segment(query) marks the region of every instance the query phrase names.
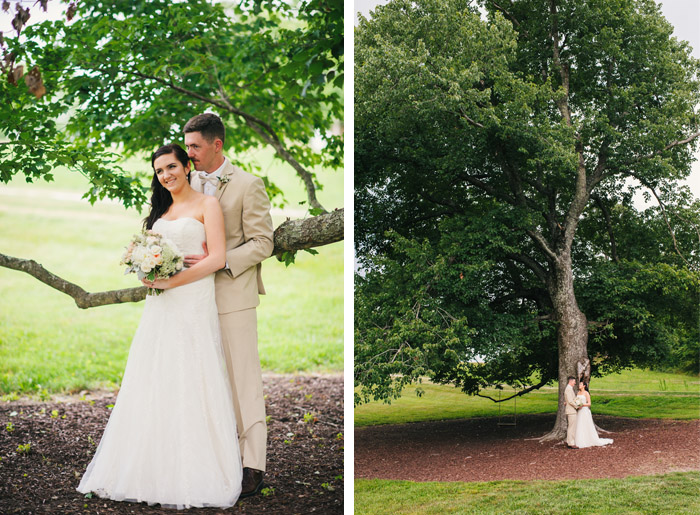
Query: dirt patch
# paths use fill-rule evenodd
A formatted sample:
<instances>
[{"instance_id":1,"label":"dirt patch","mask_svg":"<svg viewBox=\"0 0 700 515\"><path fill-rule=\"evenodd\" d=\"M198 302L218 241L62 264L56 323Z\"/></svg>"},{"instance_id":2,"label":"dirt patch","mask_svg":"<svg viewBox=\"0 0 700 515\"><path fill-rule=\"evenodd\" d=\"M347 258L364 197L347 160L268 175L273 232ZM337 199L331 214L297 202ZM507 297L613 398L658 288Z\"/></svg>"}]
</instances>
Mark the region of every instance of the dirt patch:
<instances>
[{"instance_id":1,"label":"dirt patch","mask_svg":"<svg viewBox=\"0 0 700 515\"><path fill-rule=\"evenodd\" d=\"M35 403L20 401L0 404L0 513L57 513L174 514L180 511L126 502L118 502L95 498L86 498L75 490L102 434L110 413L109 405L114 403L116 394L98 394L96 400ZM271 418L269 424L268 459L265 479L267 494L241 500L225 513L343 513L343 381L341 376L266 376L264 380L267 413ZM196 514L222 513L217 509L197 509ZM32 443L28 453L18 452L18 445ZM7 423L12 423L12 431L7 430Z\"/></svg>"},{"instance_id":2,"label":"dirt patch","mask_svg":"<svg viewBox=\"0 0 700 515\"><path fill-rule=\"evenodd\" d=\"M536 438L548 432L554 425L554 415L527 415L518 418L516 427L498 426L495 418L467 419L367 427L355 429L355 477L423 481L486 481L503 480L621 478L627 476L657 474L675 471L700 470L700 420L684 421L649 419L632 419L597 415L594 420L601 427L612 432L601 436L614 439L614 443L607 446L573 450L554 442L540 443Z\"/></svg>"}]
</instances>

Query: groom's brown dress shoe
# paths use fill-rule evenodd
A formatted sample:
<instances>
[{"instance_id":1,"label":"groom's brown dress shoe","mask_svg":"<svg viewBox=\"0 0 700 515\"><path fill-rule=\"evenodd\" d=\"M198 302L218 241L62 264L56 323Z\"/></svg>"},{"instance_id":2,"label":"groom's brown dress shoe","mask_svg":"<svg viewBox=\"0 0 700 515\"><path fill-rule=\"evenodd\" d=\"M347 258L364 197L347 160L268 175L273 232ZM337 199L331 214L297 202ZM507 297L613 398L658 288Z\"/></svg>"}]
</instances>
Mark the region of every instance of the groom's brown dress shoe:
<instances>
[{"instance_id":1,"label":"groom's brown dress shoe","mask_svg":"<svg viewBox=\"0 0 700 515\"><path fill-rule=\"evenodd\" d=\"M567 447L570 449L579 449L579 447L574 445L572 446L567 444Z\"/></svg>"},{"instance_id":2,"label":"groom's brown dress shoe","mask_svg":"<svg viewBox=\"0 0 700 515\"><path fill-rule=\"evenodd\" d=\"M259 470L254 469L247 467L243 467L242 490L239 498L248 497L257 494L263 488L263 476L264 472Z\"/></svg>"}]
</instances>

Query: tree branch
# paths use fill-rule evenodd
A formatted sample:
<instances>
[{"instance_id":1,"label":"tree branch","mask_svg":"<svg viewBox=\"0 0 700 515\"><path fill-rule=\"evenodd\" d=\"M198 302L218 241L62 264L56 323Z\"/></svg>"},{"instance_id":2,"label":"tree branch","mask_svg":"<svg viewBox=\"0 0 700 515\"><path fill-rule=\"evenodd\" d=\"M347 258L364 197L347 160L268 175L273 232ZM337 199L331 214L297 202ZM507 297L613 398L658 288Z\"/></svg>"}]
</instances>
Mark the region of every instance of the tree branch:
<instances>
[{"instance_id":1,"label":"tree branch","mask_svg":"<svg viewBox=\"0 0 700 515\"><path fill-rule=\"evenodd\" d=\"M311 208L319 209L326 213L328 212L320 203L316 198L315 187L312 174L305 169L286 149L273 130L269 135L261 129L259 125L247 119L246 124L266 142L274 148L278 155L290 164L295 170L304 183L307 193L307 199Z\"/></svg>"},{"instance_id":2,"label":"tree branch","mask_svg":"<svg viewBox=\"0 0 700 515\"><path fill-rule=\"evenodd\" d=\"M462 108L460 108L459 112L460 110L459 116L464 119L470 124L478 128L484 129L485 127L484 125L472 119L467 115L466 114Z\"/></svg>"},{"instance_id":3,"label":"tree branch","mask_svg":"<svg viewBox=\"0 0 700 515\"><path fill-rule=\"evenodd\" d=\"M575 191L565 217L563 231L563 237L559 242L565 249L570 250L581 215L585 209L590 197L589 182L587 176L582 146L580 142L577 142L576 149L578 156L578 163L576 173Z\"/></svg>"},{"instance_id":4,"label":"tree branch","mask_svg":"<svg viewBox=\"0 0 700 515\"><path fill-rule=\"evenodd\" d=\"M329 213L305 219L289 220L285 221L275 230L273 255L280 255L286 251L296 251L321 246L343 240L344 222L344 209L337 209Z\"/></svg>"},{"instance_id":5,"label":"tree branch","mask_svg":"<svg viewBox=\"0 0 700 515\"><path fill-rule=\"evenodd\" d=\"M307 198L310 206L326 213L328 212L318 201L312 174L305 169L287 150L271 126L262 120L233 106L224 94L223 90L219 90L221 100L205 96L177 85L171 80L166 80L160 77L146 74L139 71L129 69L124 71L140 78L153 80L175 91L218 107L223 110L243 118L247 126L253 130L264 142L272 146L280 157L292 166L304 183L307 193Z\"/></svg>"},{"instance_id":6,"label":"tree branch","mask_svg":"<svg viewBox=\"0 0 700 515\"><path fill-rule=\"evenodd\" d=\"M521 25L519 21L508 11L493 1L491 1L487 2L494 6L494 8L503 13L506 17L508 19L512 22L513 22L516 28L520 28ZM526 36L527 32L525 32Z\"/></svg>"},{"instance_id":7,"label":"tree branch","mask_svg":"<svg viewBox=\"0 0 700 515\"><path fill-rule=\"evenodd\" d=\"M551 249L547 243L544 238L539 232L531 230L527 230L526 232L528 235L544 253L547 258L553 262L557 260L557 255Z\"/></svg>"},{"instance_id":8,"label":"tree branch","mask_svg":"<svg viewBox=\"0 0 700 515\"><path fill-rule=\"evenodd\" d=\"M639 182L650 190L658 202L665 222L672 239L673 245L676 252L680 257L689 269L693 269L691 265L685 258L681 253L678 247L674 232L670 224L664 204L659 197L656 192L652 185L635 174L632 174Z\"/></svg>"},{"instance_id":9,"label":"tree branch","mask_svg":"<svg viewBox=\"0 0 700 515\"><path fill-rule=\"evenodd\" d=\"M504 8L494 2L495 1L490 0L487 2L494 6L495 9L503 13L507 19L511 21L514 25L520 35L521 35L525 38L529 38L529 34L527 30L523 29L521 23L508 11ZM510 3L512 4L512 0Z\"/></svg>"},{"instance_id":10,"label":"tree branch","mask_svg":"<svg viewBox=\"0 0 700 515\"><path fill-rule=\"evenodd\" d=\"M488 184L474 176L468 175L464 175L460 177L462 177L465 181L474 186L477 187L490 195L503 201L511 205L516 205L516 200L506 195L492 186Z\"/></svg>"},{"instance_id":11,"label":"tree branch","mask_svg":"<svg viewBox=\"0 0 700 515\"><path fill-rule=\"evenodd\" d=\"M699 249L700 247L700 227L692 221L685 217L675 212L673 212L674 216L675 216L685 222L692 226L696 233L698 237Z\"/></svg>"},{"instance_id":12,"label":"tree branch","mask_svg":"<svg viewBox=\"0 0 700 515\"><path fill-rule=\"evenodd\" d=\"M546 286L547 282L547 272L543 266L534 259L529 256L522 254L509 253L505 255L510 260L519 262L528 267Z\"/></svg>"},{"instance_id":13,"label":"tree branch","mask_svg":"<svg viewBox=\"0 0 700 515\"><path fill-rule=\"evenodd\" d=\"M143 287L132 288L93 293L89 293L81 287L62 278L46 270L41 264L31 260L13 257L0 253L0 266L27 273L47 285L73 298L79 308L84 309L92 307L129 302L139 302L145 298L147 289ZM274 233L274 246L273 255L278 255L284 252L301 250L328 244L343 240L343 224L344 209L339 209L327 214L300 220L288 220L279 226Z\"/></svg>"},{"instance_id":14,"label":"tree branch","mask_svg":"<svg viewBox=\"0 0 700 515\"><path fill-rule=\"evenodd\" d=\"M603 178L607 165L608 153L610 144L607 140L602 143L598 156L598 161L591 175L588 180L586 187L589 194L593 189Z\"/></svg>"},{"instance_id":15,"label":"tree branch","mask_svg":"<svg viewBox=\"0 0 700 515\"><path fill-rule=\"evenodd\" d=\"M0 266L24 272L53 288L72 297L75 301L78 307L82 309L104 305L126 302L137 302L143 300L146 295L146 287L141 287L95 293L89 293L79 286L67 281L45 269L42 265L33 260L22 259L0 254Z\"/></svg>"},{"instance_id":16,"label":"tree branch","mask_svg":"<svg viewBox=\"0 0 700 515\"><path fill-rule=\"evenodd\" d=\"M605 175L609 176L619 172L622 170L624 174L628 168L646 159L649 159L660 155L664 152L678 146L687 144L699 138L700 136L700 131L692 134L684 139L674 141L668 144L662 149L657 150L650 153L620 164L612 169L607 169L610 171ZM634 177L637 178L634 174L629 174Z\"/></svg>"},{"instance_id":17,"label":"tree branch","mask_svg":"<svg viewBox=\"0 0 700 515\"><path fill-rule=\"evenodd\" d=\"M645 159L651 158L661 154L665 151L669 150L673 147L686 144L691 142L700 137L700 131L697 132L682 140L677 140L670 143L660 150L655 151L645 156L638 158L635 162Z\"/></svg>"},{"instance_id":18,"label":"tree branch","mask_svg":"<svg viewBox=\"0 0 700 515\"><path fill-rule=\"evenodd\" d=\"M503 399L497 400L489 396L478 393L476 393L477 396L489 399L496 403L503 402L514 398L518 396L521 396L532 391L540 388L546 385L550 380L542 380L539 384L531 386L509 397Z\"/></svg>"},{"instance_id":19,"label":"tree branch","mask_svg":"<svg viewBox=\"0 0 700 515\"><path fill-rule=\"evenodd\" d=\"M560 98L555 100L561 114L570 128L572 125L571 114L568 103L569 89L569 72L568 65L561 61L559 45L559 41L558 22L557 18L558 14L554 0L550 0L551 31L553 58L554 65L559 71L564 91L564 95Z\"/></svg>"}]
</instances>

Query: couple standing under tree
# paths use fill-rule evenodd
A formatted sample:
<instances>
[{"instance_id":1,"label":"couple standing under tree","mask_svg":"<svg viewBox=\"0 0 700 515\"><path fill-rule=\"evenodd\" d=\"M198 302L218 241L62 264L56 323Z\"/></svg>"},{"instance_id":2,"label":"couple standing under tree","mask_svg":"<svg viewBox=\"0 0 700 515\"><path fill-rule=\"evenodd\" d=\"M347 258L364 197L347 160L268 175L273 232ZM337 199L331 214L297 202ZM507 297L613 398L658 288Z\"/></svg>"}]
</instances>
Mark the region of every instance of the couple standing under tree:
<instances>
[{"instance_id":1,"label":"couple standing under tree","mask_svg":"<svg viewBox=\"0 0 700 515\"><path fill-rule=\"evenodd\" d=\"M233 166L223 155L225 131L221 118L208 112L191 118L184 127L186 152L177 143L160 147L151 158L153 170L151 210L143 225L170 239L185 256L185 269L168 279L143 280L144 285L165 291L160 295L148 295L141 320L131 346L121 388L99 446L77 489L82 493L94 492L101 497L175 507L231 507L238 499L261 491L265 467L267 431L257 339L256 307L264 290L261 278L261 262L273 253L273 232L269 201L262 180Z\"/></svg>"},{"instance_id":2,"label":"couple standing under tree","mask_svg":"<svg viewBox=\"0 0 700 515\"><path fill-rule=\"evenodd\" d=\"M578 386L578 394L574 395L574 388L577 379L573 376L569 376L567 385L564 392L564 401L566 406L567 424L568 422L566 443L569 448L575 449L596 446L602 446L613 443L613 439L599 438L590 410L591 400L587 385L582 379Z\"/></svg>"}]
</instances>

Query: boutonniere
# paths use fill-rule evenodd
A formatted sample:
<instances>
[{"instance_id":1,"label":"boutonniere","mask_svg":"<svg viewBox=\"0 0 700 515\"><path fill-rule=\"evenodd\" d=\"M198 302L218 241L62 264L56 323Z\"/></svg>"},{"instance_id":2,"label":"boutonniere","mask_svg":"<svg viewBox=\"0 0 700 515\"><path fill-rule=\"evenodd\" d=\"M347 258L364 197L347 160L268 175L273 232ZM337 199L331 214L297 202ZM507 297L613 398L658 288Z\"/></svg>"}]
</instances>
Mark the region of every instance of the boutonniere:
<instances>
[{"instance_id":1,"label":"boutonniere","mask_svg":"<svg viewBox=\"0 0 700 515\"><path fill-rule=\"evenodd\" d=\"M219 177L218 178L221 184L225 184L229 182L230 181L230 177L228 175L224 175Z\"/></svg>"}]
</instances>

